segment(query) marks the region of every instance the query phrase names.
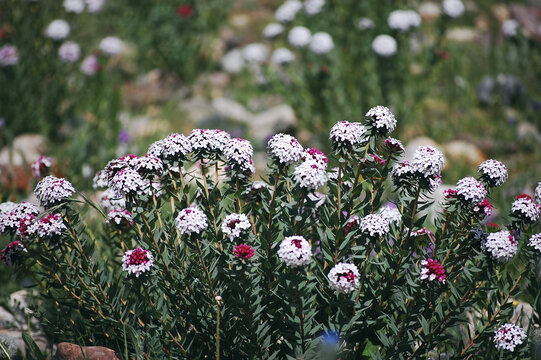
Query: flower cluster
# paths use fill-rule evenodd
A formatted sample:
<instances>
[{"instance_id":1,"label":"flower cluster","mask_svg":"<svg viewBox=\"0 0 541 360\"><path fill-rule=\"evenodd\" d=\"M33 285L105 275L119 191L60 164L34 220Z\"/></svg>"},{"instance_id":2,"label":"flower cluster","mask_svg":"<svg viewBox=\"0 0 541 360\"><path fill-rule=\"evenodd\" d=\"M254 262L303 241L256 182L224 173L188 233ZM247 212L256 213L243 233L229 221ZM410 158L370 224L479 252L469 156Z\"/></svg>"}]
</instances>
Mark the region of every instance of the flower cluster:
<instances>
[{"instance_id":1,"label":"flower cluster","mask_svg":"<svg viewBox=\"0 0 541 360\"><path fill-rule=\"evenodd\" d=\"M443 10L445 14L452 18L458 18L462 16L465 10L464 4L463 4L461 0L443 0Z\"/></svg>"},{"instance_id":2,"label":"flower cluster","mask_svg":"<svg viewBox=\"0 0 541 360\"><path fill-rule=\"evenodd\" d=\"M344 229L344 235L346 236L352 231L353 231L359 227L360 223L360 217L356 215L352 215L348 220Z\"/></svg>"},{"instance_id":3,"label":"flower cluster","mask_svg":"<svg viewBox=\"0 0 541 360\"><path fill-rule=\"evenodd\" d=\"M185 136L183 134L173 133L165 138L154 143L148 148L147 154L154 155L163 160L177 161L181 161L185 160L187 156L192 150L192 142Z\"/></svg>"},{"instance_id":4,"label":"flower cluster","mask_svg":"<svg viewBox=\"0 0 541 360\"><path fill-rule=\"evenodd\" d=\"M31 203L22 201L24 202L17 204L11 202L1 203L2 206L0 210L0 233L3 233L9 230L15 231L19 229L20 221L28 216L37 216L40 212L39 208L35 205Z\"/></svg>"},{"instance_id":5,"label":"flower cluster","mask_svg":"<svg viewBox=\"0 0 541 360\"><path fill-rule=\"evenodd\" d=\"M22 252L27 252L27 251L23 244L19 241L15 241L10 243L0 252L0 261L4 262L4 264L9 266L14 264L16 257Z\"/></svg>"},{"instance_id":6,"label":"flower cluster","mask_svg":"<svg viewBox=\"0 0 541 360\"><path fill-rule=\"evenodd\" d=\"M316 54L321 55L326 54L333 50L334 46L334 43L331 36L327 33L323 32L318 32L313 34L310 40L309 47L312 52Z\"/></svg>"},{"instance_id":7,"label":"flower cluster","mask_svg":"<svg viewBox=\"0 0 541 360\"><path fill-rule=\"evenodd\" d=\"M380 214L370 214L360 219L360 229L362 233L370 237L375 239L380 238L389 232L389 222Z\"/></svg>"},{"instance_id":8,"label":"flower cluster","mask_svg":"<svg viewBox=\"0 0 541 360\"><path fill-rule=\"evenodd\" d=\"M498 161L493 159L489 159L480 164L478 170L481 175L481 180L486 184L491 187L500 186L504 184L508 177L508 172L506 166L502 163Z\"/></svg>"},{"instance_id":9,"label":"flower cluster","mask_svg":"<svg viewBox=\"0 0 541 360\"><path fill-rule=\"evenodd\" d=\"M302 236L289 236L284 239L281 243L278 250L278 256L283 263L292 268L305 265L310 262L312 254L311 247L310 243Z\"/></svg>"},{"instance_id":10,"label":"flower cluster","mask_svg":"<svg viewBox=\"0 0 541 360\"><path fill-rule=\"evenodd\" d=\"M442 153L437 149L433 147L429 146L420 146L415 152L411 164L414 170L415 171L421 174L426 178L432 177L440 174L443 169L444 163L444 158Z\"/></svg>"},{"instance_id":11,"label":"flower cluster","mask_svg":"<svg viewBox=\"0 0 541 360\"><path fill-rule=\"evenodd\" d=\"M489 199L484 199L484 200L478 203L473 209L475 212L480 213L487 217L488 217L492 216L493 212L493 208L491 203L487 200Z\"/></svg>"},{"instance_id":12,"label":"flower cluster","mask_svg":"<svg viewBox=\"0 0 541 360\"><path fill-rule=\"evenodd\" d=\"M68 23L64 20L60 19L59 19L52 21L47 27L45 33L48 37L54 40L61 40L65 38L69 35L70 31L70 27Z\"/></svg>"},{"instance_id":13,"label":"flower cluster","mask_svg":"<svg viewBox=\"0 0 541 360\"><path fill-rule=\"evenodd\" d=\"M487 195L487 192L483 184L474 178L472 177L466 177L457 181L456 190L456 194L463 200L472 204L477 204L484 200Z\"/></svg>"},{"instance_id":14,"label":"flower cluster","mask_svg":"<svg viewBox=\"0 0 541 360\"><path fill-rule=\"evenodd\" d=\"M538 204L541 204L541 182L539 182L535 190L535 199Z\"/></svg>"},{"instance_id":15,"label":"flower cluster","mask_svg":"<svg viewBox=\"0 0 541 360\"><path fill-rule=\"evenodd\" d=\"M323 186L328 180L326 172L326 163L324 167L320 162L309 160L305 161L296 167L294 171L294 178L297 184L302 188L310 190L315 190Z\"/></svg>"},{"instance_id":16,"label":"flower cluster","mask_svg":"<svg viewBox=\"0 0 541 360\"><path fill-rule=\"evenodd\" d=\"M516 253L518 248L518 244L514 237L512 236L510 232L506 230L501 231L492 233L487 236L486 240L483 245L486 251L497 261L506 262L513 258Z\"/></svg>"},{"instance_id":17,"label":"flower cluster","mask_svg":"<svg viewBox=\"0 0 541 360\"><path fill-rule=\"evenodd\" d=\"M279 7L278 7L274 14L277 21L284 23L291 22L295 18L297 14L303 7L302 2L298 0L289 0L285 2Z\"/></svg>"},{"instance_id":18,"label":"flower cluster","mask_svg":"<svg viewBox=\"0 0 541 360\"><path fill-rule=\"evenodd\" d=\"M251 224L248 218L245 214L241 214L233 213L225 217L222 224L222 232L232 241L240 236L251 228Z\"/></svg>"},{"instance_id":19,"label":"flower cluster","mask_svg":"<svg viewBox=\"0 0 541 360\"><path fill-rule=\"evenodd\" d=\"M12 45L8 44L7 44L0 47L0 66L4 67L16 65L17 64L19 60L18 51L16 47Z\"/></svg>"},{"instance_id":20,"label":"flower cluster","mask_svg":"<svg viewBox=\"0 0 541 360\"><path fill-rule=\"evenodd\" d=\"M40 156L38 159L31 164L32 175L36 178L41 178L47 174L49 168L50 169L52 165L52 160L50 157L46 156Z\"/></svg>"},{"instance_id":21,"label":"flower cluster","mask_svg":"<svg viewBox=\"0 0 541 360\"><path fill-rule=\"evenodd\" d=\"M134 275L138 278L142 274L150 270L153 264L154 260L152 253L139 247L135 249L126 251L123 257L122 262L122 269L128 272L129 275Z\"/></svg>"},{"instance_id":22,"label":"flower cluster","mask_svg":"<svg viewBox=\"0 0 541 360\"><path fill-rule=\"evenodd\" d=\"M351 292L358 288L360 284L359 278L360 276L358 268L354 264L344 263L338 263L329 271L328 277L330 284L331 288L341 293L345 293L346 294Z\"/></svg>"},{"instance_id":23,"label":"flower cluster","mask_svg":"<svg viewBox=\"0 0 541 360\"><path fill-rule=\"evenodd\" d=\"M122 209L126 207L126 202L123 196L117 196L115 192L111 189L106 189L101 195L100 199L101 205L104 209L108 212L114 209L120 208Z\"/></svg>"},{"instance_id":24,"label":"flower cluster","mask_svg":"<svg viewBox=\"0 0 541 360\"><path fill-rule=\"evenodd\" d=\"M188 137L190 148L184 146L183 156L186 156L187 152L193 151L198 155L203 156L207 156L215 154L221 154L228 144L231 139L229 134L223 130L215 129L194 129Z\"/></svg>"},{"instance_id":25,"label":"flower cluster","mask_svg":"<svg viewBox=\"0 0 541 360\"><path fill-rule=\"evenodd\" d=\"M396 10L391 12L387 19L387 23L391 29L400 31L405 32L411 28L415 28L420 26L421 22L421 18L419 14L412 10Z\"/></svg>"},{"instance_id":26,"label":"flower cluster","mask_svg":"<svg viewBox=\"0 0 541 360\"><path fill-rule=\"evenodd\" d=\"M427 280L431 281L436 280L441 283L445 283L446 279L445 270L441 264L437 260L429 259L420 261L422 266L420 274L420 280Z\"/></svg>"},{"instance_id":27,"label":"flower cluster","mask_svg":"<svg viewBox=\"0 0 541 360\"><path fill-rule=\"evenodd\" d=\"M58 54L61 60L66 63L72 63L76 61L80 58L81 54L81 50L80 46L76 43L72 41L66 41L60 46L58 50Z\"/></svg>"},{"instance_id":28,"label":"flower cluster","mask_svg":"<svg viewBox=\"0 0 541 360\"><path fill-rule=\"evenodd\" d=\"M67 228L62 218L61 214L57 213L52 213L42 217L30 225L27 231L29 235L33 235L42 238L51 238L62 235L63 232L67 230Z\"/></svg>"},{"instance_id":29,"label":"flower cluster","mask_svg":"<svg viewBox=\"0 0 541 360\"><path fill-rule=\"evenodd\" d=\"M515 200L512 204L511 211L513 215L522 220L528 223L532 223L538 220L541 215L541 205L537 204L530 196L525 194L520 194L522 195L517 196Z\"/></svg>"},{"instance_id":30,"label":"flower cluster","mask_svg":"<svg viewBox=\"0 0 541 360\"><path fill-rule=\"evenodd\" d=\"M366 113L365 117L367 118L370 125L375 134L385 135L391 132L395 129L396 125L396 120L394 115L387 107L383 106L377 106L372 108Z\"/></svg>"},{"instance_id":31,"label":"flower cluster","mask_svg":"<svg viewBox=\"0 0 541 360\"><path fill-rule=\"evenodd\" d=\"M384 146L390 153L394 153L399 154L405 151L405 149L401 142L398 140L390 137L386 139L385 139L383 144Z\"/></svg>"},{"instance_id":32,"label":"flower cluster","mask_svg":"<svg viewBox=\"0 0 541 360\"><path fill-rule=\"evenodd\" d=\"M133 223L133 214L129 211L125 209L120 209L116 208L112 210L107 213L108 219L105 221L109 224L112 224L111 223L115 224L119 227L129 227L134 224Z\"/></svg>"},{"instance_id":33,"label":"flower cluster","mask_svg":"<svg viewBox=\"0 0 541 360\"><path fill-rule=\"evenodd\" d=\"M228 166L245 173L255 173L255 168L253 164L253 148L250 142L244 139L235 138L230 140L227 146L224 150L224 155L225 155Z\"/></svg>"},{"instance_id":34,"label":"flower cluster","mask_svg":"<svg viewBox=\"0 0 541 360\"><path fill-rule=\"evenodd\" d=\"M298 48L302 48L306 46L310 43L311 37L312 36L310 30L303 26L296 26L289 31L288 36L288 40L290 44L294 47Z\"/></svg>"},{"instance_id":35,"label":"flower cluster","mask_svg":"<svg viewBox=\"0 0 541 360\"><path fill-rule=\"evenodd\" d=\"M54 176L50 175L40 181L37 185L34 191L35 196L39 201L41 206L48 208L63 201L71 196L75 193L75 189L71 183L67 180L63 178L58 178Z\"/></svg>"},{"instance_id":36,"label":"flower cluster","mask_svg":"<svg viewBox=\"0 0 541 360\"><path fill-rule=\"evenodd\" d=\"M207 228L207 218L204 212L199 209L194 207L190 207L180 211L176 219L176 226L180 233L190 235L195 233L199 234Z\"/></svg>"},{"instance_id":37,"label":"flower cluster","mask_svg":"<svg viewBox=\"0 0 541 360\"><path fill-rule=\"evenodd\" d=\"M389 223L389 225L393 223L395 224L399 224L402 218L402 216L396 205L392 204L388 204L381 207L378 213Z\"/></svg>"},{"instance_id":38,"label":"flower cluster","mask_svg":"<svg viewBox=\"0 0 541 360\"><path fill-rule=\"evenodd\" d=\"M495 333L493 339L495 346L498 350L504 349L513 352L516 346L521 345L527 336L524 330L517 325L509 323L506 323L498 328Z\"/></svg>"},{"instance_id":39,"label":"flower cluster","mask_svg":"<svg viewBox=\"0 0 541 360\"><path fill-rule=\"evenodd\" d=\"M366 128L358 123L351 123L347 121L340 121L333 126L330 132L330 139L334 147L338 149L350 149L355 146L359 146L363 144L368 140L364 137L366 132Z\"/></svg>"},{"instance_id":40,"label":"flower cluster","mask_svg":"<svg viewBox=\"0 0 541 360\"><path fill-rule=\"evenodd\" d=\"M234 247L234 254L239 258L245 260L247 260L254 256L255 252L255 251L250 245L244 244L239 244Z\"/></svg>"},{"instance_id":41,"label":"flower cluster","mask_svg":"<svg viewBox=\"0 0 541 360\"><path fill-rule=\"evenodd\" d=\"M397 51L397 43L395 39L389 35L384 34L376 36L372 42L372 49L377 55L385 58L393 56Z\"/></svg>"},{"instance_id":42,"label":"flower cluster","mask_svg":"<svg viewBox=\"0 0 541 360\"><path fill-rule=\"evenodd\" d=\"M528 243L529 245L539 252L541 252L541 233L539 233L531 236Z\"/></svg>"},{"instance_id":43,"label":"flower cluster","mask_svg":"<svg viewBox=\"0 0 541 360\"><path fill-rule=\"evenodd\" d=\"M295 163L299 161L303 155L304 150L297 140L297 139L292 136L280 133L275 135L269 140L267 148L270 155L273 158L280 164L286 165L290 165Z\"/></svg>"}]
</instances>

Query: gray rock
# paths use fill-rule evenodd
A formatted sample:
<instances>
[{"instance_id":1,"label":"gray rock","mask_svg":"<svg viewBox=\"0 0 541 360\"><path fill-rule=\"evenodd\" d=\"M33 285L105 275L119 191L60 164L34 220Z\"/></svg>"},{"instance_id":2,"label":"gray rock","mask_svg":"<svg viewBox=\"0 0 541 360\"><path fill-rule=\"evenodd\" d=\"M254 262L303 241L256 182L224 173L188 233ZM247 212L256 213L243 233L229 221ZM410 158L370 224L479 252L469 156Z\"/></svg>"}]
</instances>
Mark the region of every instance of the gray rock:
<instances>
[{"instance_id":1,"label":"gray rock","mask_svg":"<svg viewBox=\"0 0 541 360\"><path fill-rule=\"evenodd\" d=\"M16 326L16 321L15 316L2 307L0 307L0 328L9 328L15 326Z\"/></svg>"},{"instance_id":2,"label":"gray rock","mask_svg":"<svg viewBox=\"0 0 541 360\"><path fill-rule=\"evenodd\" d=\"M454 160L462 160L469 164L473 166L477 166L485 160L486 160L486 156L472 143L460 140L456 140L446 144L442 146L442 149L448 158Z\"/></svg>"},{"instance_id":3,"label":"gray rock","mask_svg":"<svg viewBox=\"0 0 541 360\"><path fill-rule=\"evenodd\" d=\"M221 60L221 65L223 70L231 74L238 74L243 70L245 65L243 55L241 49L233 49L226 53Z\"/></svg>"},{"instance_id":4,"label":"gray rock","mask_svg":"<svg viewBox=\"0 0 541 360\"><path fill-rule=\"evenodd\" d=\"M519 140L533 140L537 142L537 143L541 143L541 135L539 131L536 126L528 122L522 121L524 122L520 122L517 128L517 135Z\"/></svg>"},{"instance_id":5,"label":"gray rock","mask_svg":"<svg viewBox=\"0 0 541 360\"><path fill-rule=\"evenodd\" d=\"M249 123L253 117L253 116L249 111L244 108L244 106L238 103L233 100L225 98L217 98L212 103L212 107L216 114L221 117L228 119L237 120L243 122Z\"/></svg>"},{"instance_id":6,"label":"gray rock","mask_svg":"<svg viewBox=\"0 0 541 360\"><path fill-rule=\"evenodd\" d=\"M0 152L0 166L10 167L11 166L24 166L25 163L30 164L39 158L47 149L45 136L37 134L24 134L16 137L14 140L12 148L4 147Z\"/></svg>"},{"instance_id":7,"label":"gray rock","mask_svg":"<svg viewBox=\"0 0 541 360\"><path fill-rule=\"evenodd\" d=\"M286 131L297 126L297 119L293 110L289 105L284 104L273 107L254 116L253 120L249 123L254 137L260 140L264 140L269 136L276 133Z\"/></svg>"},{"instance_id":8,"label":"gray rock","mask_svg":"<svg viewBox=\"0 0 541 360\"><path fill-rule=\"evenodd\" d=\"M199 97L194 97L196 98L191 98L184 101L179 104L179 109L185 113L188 119L192 121L196 125L205 120L213 116L214 114L213 108L209 102L203 98Z\"/></svg>"}]
</instances>

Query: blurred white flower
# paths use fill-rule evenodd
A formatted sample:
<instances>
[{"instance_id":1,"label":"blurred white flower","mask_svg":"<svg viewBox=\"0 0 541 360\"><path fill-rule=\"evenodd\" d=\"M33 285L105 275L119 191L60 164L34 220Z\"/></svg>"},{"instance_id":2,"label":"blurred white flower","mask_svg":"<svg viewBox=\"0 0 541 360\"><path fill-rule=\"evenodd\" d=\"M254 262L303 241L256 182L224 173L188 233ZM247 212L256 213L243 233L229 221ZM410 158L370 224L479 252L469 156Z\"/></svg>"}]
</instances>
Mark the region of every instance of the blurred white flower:
<instances>
[{"instance_id":1,"label":"blurred white flower","mask_svg":"<svg viewBox=\"0 0 541 360\"><path fill-rule=\"evenodd\" d=\"M269 50L264 44L258 43L247 44L243 49L243 56L245 60L249 63L259 64L265 61L269 54Z\"/></svg>"},{"instance_id":2,"label":"blurred white flower","mask_svg":"<svg viewBox=\"0 0 541 360\"><path fill-rule=\"evenodd\" d=\"M125 46L123 41L118 38L113 36L109 36L101 40L99 47L105 54L109 56L113 56L117 55L123 51Z\"/></svg>"},{"instance_id":3,"label":"blurred white flower","mask_svg":"<svg viewBox=\"0 0 541 360\"><path fill-rule=\"evenodd\" d=\"M325 4L325 0L305 0L304 5L305 12L309 15L314 15L320 13L322 9Z\"/></svg>"},{"instance_id":4,"label":"blurred white flower","mask_svg":"<svg viewBox=\"0 0 541 360\"><path fill-rule=\"evenodd\" d=\"M411 28L419 27L421 23L421 18L418 13L412 10L396 10L391 12L387 20L389 27L394 30L403 31L403 32L407 31Z\"/></svg>"},{"instance_id":5,"label":"blurred white flower","mask_svg":"<svg viewBox=\"0 0 541 360\"><path fill-rule=\"evenodd\" d=\"M360 19L357 25L360 30L365 30L370 29L374 27L374 24L372 20L368 18L365 17Z\"/></svg>"},{"instance_id":6,"label":"blurred white flower","mask_svg":"<svg viewBox=\"0 0 541 360\"><path fill-rule=\"evenodd\" d=\"M86 0L87 8L88 12L93 13L99 12L103 7L105 2L105 0Z\"/></svg>"},{"instance_id":7,"label":"blurred white flower","mask_svg":"<svg viewBox=\"0 0 541 360\"><path fill-rule=\"evenodd\" d=\"M271 62L275 64L280 65L286 64L291 62L295 60L295 56L289 49L285 48L279 48L275 50L274 51L271 57Z\"/></svg>"},{"instance_id":8,"label":"blurred white flower","mask_svg":"<svg viewBox=\"0 0 541 360\"><path fill-rule=\"evenodd\" d=\"M80 46L76 43L71 41L67 41L62 44L58 50L58 53L60 57L63 62L71 63L77 61L81 55L81 51Z\"/></svg>"},{"instance_id":9,"label":"blurred white flower","mask_svg":"<svg viewBox=\"0 0 541 360\"><path fill-rule=\"evenodd\" d=\"M85 4L83 0L64 0L63 5L63 6L67 12L71 12L79 14L83 12L84 10Z\"/></svg>"},{"instance_id":10,"label":"blurred white flower","mask_svg":"<svg viewBox=\"0 0 541 360\"><path fill-rule=\"evenodd\" d=\"M284 26L278 23L271 23L266 26L263 31L263 37L266 39L272 39L283 33L284 29Z\"/></svg>"},{"instance_id":11,"label":"blurred white flower","mask_svg":"<svg viewBox=\"0 0 541 360\"><path fill-rule=\"evenodd\" d=\"M283 23L287 22L291 22L295 18L297 14L303 7L302 3L298 0L288 0L282 4L275 12L275 19L279 22Z\"/></svg>"},{"instance_id":12,"label":"blurred white flower","mask_svg":"<svg viewBox=\"0 0 541 360\"><path fill-rule=\"evenodd\" d=\"M462 16L465 10L465 9L464 5L461 0L443 0L443 9L444 13L450 17L454 18L458 18Z\"/></svg>"},{"instance_id":13,"label":"blurred white flower","mask_svg":"<svg viewBox=\"0 0 541 360\"><path fill-rule=\"evenodd\" d=\"M89 55L83 60L81 64L80 69L82 73L88 76L93 76L99 69L99 65L98 58L94 55Z\"/></svg>"},{"instance_id":14,"label":"blurred white flower","mask_svg":"<svg viewBox=\"0 0 541 360\"><path fill-rule=\"evenodd\" d=\"M311 38L311 34L310 30L305 27L301 26L296 26L290 30L288 36L288 40L291 45L297 48L301 48L307 46L310 42Z\"/></svg>"},{"instance_id":15,"label":"blurred white flower","mask_svg":"<svg viewBox=\"0 0 541 360\"><path fill-rule=\"evenodd\" d=\"M519 24L516 20L512 19L506 19L502 24L502 33L503 33L505 37L513 37L517 35L517 32L519 28Z\"/></svg>"},{"instance_id":16,"label":"blurred white flower","mask_svg":"<svg viewBox=\"0 0 541 360\"><path fill-rule=\"evenodd\" d=\"M388 35L379 35L372 41L372 48L375 53L380 56L385 57L389 57L394 55L397 51L397 44L396 40L392 37Z\"/></svg>"},{"instance_id":17,"label":"blurred white flower","mask_svg":"<svg viewBox=\"0 0 541 360\"><path fill-rule=\"evenodd\" d=\"M316 54L325 54L330 52L334 48L334 44L332 39L330 35L324 32L318 32L313 35L310 42L309 46L312 51Z\"/></svg>"},{"instance_id":18,"label":"blurred white flower","mask_svg":"<svg viewBox=\"0 0 541 360\"><path fill-rule=\"evenodd\" d=\"M440 16L441 12L441 9L439 5L433 2L424 2L419 6L418 11L422 18L426 20L434 19Z\"/></svg>"},{"instance_id":19,"label":"blurred white flower","mask_svg":"<svg viewBox=\"0 0 541 360\"><path fill-rule=\"evenodd\" d=\"M69 35L70 31L70 27L69 24L64 20L59 19L52 21L47 27L45 33L49 38L56 40L61 40L65 38Z\"/></svg>"},{"instance_id":20,"label":"blurred white flower","mask_svg":"<svg viewBox=\"0 0 541 360\"><path fill-rule=\"evenodd\" d=\"M0 48L0 64L3 68L4 67L15 65L18 63L19 59L17 48L15 46L8 44L6 44Z\"/></svg>"}]
</instances>

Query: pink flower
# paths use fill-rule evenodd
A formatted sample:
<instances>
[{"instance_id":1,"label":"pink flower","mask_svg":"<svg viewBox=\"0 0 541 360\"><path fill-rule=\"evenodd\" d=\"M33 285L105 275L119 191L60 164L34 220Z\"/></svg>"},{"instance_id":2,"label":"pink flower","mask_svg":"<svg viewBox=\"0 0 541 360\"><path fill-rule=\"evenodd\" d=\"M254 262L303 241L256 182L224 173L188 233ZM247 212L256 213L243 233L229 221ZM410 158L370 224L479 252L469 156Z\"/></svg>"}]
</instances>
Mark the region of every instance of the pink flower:
<instances>
[{"instance_id":1,"label":"pink flower","mask_svg":"<svg viewBox=\"0 0 541 360\"><path fill-rule=\"evenodd\" d=\"M176 12L179 17L183 18L187 18L191 17L194 11L193 7L190 5L181 5L177 7Z\"/></svg>"},{"instance_id":2,"label":"pink flower","mask_svg":"<svg viewBox=\"0 0 541 360\"><path fill-rule=\"evenodd\" d=\"M246 260L250 258L255 255L255 251L250 245L244 244L239 244L234 247L234 252L236 256L242 259Z\"/></svg>"},{"instance_id":3,"label":"pink flower","mask_svg":"<svg viewBox=\"0 0 541 360\"><path fill-rule=\"evenodd\" d=\"M446 279L445 270L441 264L437 260L433 260L429 258L429 259L420 261L422 267L420 277L421 281L427 279L430 281L437 280L442 283L445 283Z\"/></svg>"}]
</instances>

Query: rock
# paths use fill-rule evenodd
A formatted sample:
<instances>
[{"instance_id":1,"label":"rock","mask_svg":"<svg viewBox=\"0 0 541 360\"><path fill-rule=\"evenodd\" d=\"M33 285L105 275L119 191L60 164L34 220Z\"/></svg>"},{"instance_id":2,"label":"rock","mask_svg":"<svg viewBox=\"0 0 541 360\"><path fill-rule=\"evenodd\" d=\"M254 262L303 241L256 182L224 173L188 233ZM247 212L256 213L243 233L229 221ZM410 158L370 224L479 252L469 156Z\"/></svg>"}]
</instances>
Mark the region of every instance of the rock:
<instances>
[{"instance_id":1,"label":"rock","mask_svg":"<svg viewBox=\"0 0 541 360\"><path fill-rule=\"evenodd\" d=\"M188 119L192 121L196 125L209 118L213 116L214 112L209 102L203 98L199 97L195 97L186 100L180 103L179 107L181 111L185 112Z\"/></svg>"},{"instance_id":2,"label":"rock","mask_svg":"<svg viewBox=\"0 0 541 360\"><path fill-rule=\"evenodd\" d=\"M229 119L236 120L243 122L249 123L253 116L250 112L245 109L244 106L238 103L233 100L225 98L217 98L212 103L212 107L217 115L221 117Z\"/></svg>"},{"instance_id":3,"label":"rock","mask_svg":"<svg viewBox=\"0 0 541 360\"><path fill-rule=\"evenodd\" d=\"M211 98L225 97L225 92L228 87L230 83L230 75L226 72L220 71L208 74L210 73L205 73L199 76L194 85L194 92L195 96L206 96L210 95Z\"/></svg>"},{"instance_id":4,"label":"rock","mask_svg":"<svg viewBox=\"0 0 541 360\"><path fill-rule=\"evenodd\" d=\"M236 48L231 50L225 54L221 61L221 65L224 70L225 71L231 74L237 74L241 72L244 68L244 60L243 55L241 49Z\"/></svg>"},{"instance_id":5,"label":"rock","mask_svg":"<svg viewBox=\"0 0 541 360\"><path fill-rule=\"evenodd\" d=\"M97 346L88 346L82 347L78 345L66 342L58 344L57 351L55 357L56 360L120 360L120 359L113 350L105 347Z\"/></svg>"},{"instance_id":6,"label":"rock","mask_svg":"<svg viewBox=\"0 0 541 360\"><path fill-rule=\"evenodd\" d=\"M475 29L466 27L457 27L447 30L445 35L446 39L450 41L458 42L463 43L472 42L476 41L479 37L479 33Z\"/></svg>"},{"instance_id":7,"label":"rock","mask_svg":"<svg viewBox=\"0 0 541 360\"><path fill-rule=\"evenodd\" d=\"M37 134L25 134L15 137L12 148L4 147L0 152L0 166L8 167L13 166L18 167L26 164L30 164L39 158L43 154L45 153L47 149L45 136Z\"/></svg>"},{"instance_id":8,"label":"rock","mask_svg":"<svg viewBox=\"0 0 541 360\"><path fill-rule=\"evenodd\" d=\"M2 307L0 307L0 328L8 328L12 327L16 325L16 320L14 315Z\"/></svg>"},{"instance_id":9,"label":"rock","mask_svg":"<svg viewBox=\"0 0 541 360\"><path fill-rule=\"evenodd\" d=\"M537 143L541 143L541 135L537 127L529 122L523 121L524 122L520 122L517 128L517 136L519 140L531 140L529 139L536 141Z\"/></svg>"},{"instance_id":10,"label":"rock","mask_svg":"<svg viewBox=\"0 0 541 360\"><path fill-rule=\"evenodd\" d=\"M541 5L528 7L522 5L514 4L510 5L510 9L513 16L520 24L522 30L525 35L537 41L541 40Z\"/></svg>"},{"instance_id":11,"label":"rock","mask_svg":"<svg viewBox=\"0 0 541 360\"><path fill-rule=\"evenodd\" d=\"M456 160L461 160L465 161L468 165L476 167L485 160L486 160L486 156L472 143L460 140L456 140L443 145L442 149L447 157L454 162Z\"/></svg>"},{"instance_id":12,"label":"rock","mask_svg":"<svg viewBox=\"0 0 541 360\"><path fill-rule=\"evenodd\" d=\"M522 328L527 329L529 325L529 320L532 316L534 311L531 305L525 302L517 300L511 300L515 306L513 313L513 315L509 321L511 323L515 323L519 324Z\"/></svg>"},{"instance_id":13,"label":"rock","mask_svg":"<svg viewBox=\"0 0 541 360\"><path fill-rule=\"evenodd\" d=\"M146 74L139 77L135 83L129 83L124 86L123 93L123 101L126 106L133 108L135 108L155 103L163 103L169 101L177 92L180 87L182 93L187 93L186 89L181 87L178 79L171 74L155 69Z\"/></svg>"},{"instance_id":14,"label":"rock","mask_svg":"<svg viewBox=\"0 0 541 360\"><path fill-rule=\"evenodd\" d=\"M15 357L20 352L21 346L24 348L24 343L19 345L19 341L22 341L22 337L18 336L14 336L3 329L0 329L0 344L2 344L7 351L10 357ZM3 355L1 351L0 355ZM16 333L19 335L21 334Z\"/></svg>"},{"instance_id":15,"label":"rock","mask_svg":"<svg viewBox=\"0 0 541 360\"><path fill-rule=\"evenodd\" d=\"M271 135L281 132L287 131L297 126L297 119L293 109L288 104L283 104L271 108L255 115L249 125L254 137L260 140L264 140Z\"/></svg>"},{"instance_id":16,"label":"rock","mask_svg":"<svg viewBox=\"0 0 541 360\"><path fill-rule=\"evenodd\" d=\"M432 2L423 2L419 7L418 9L419 13L423 20L424 21L430 21L438 18L441 14L441 10L440 6L436 3Z\"/></svg>"}]
</instances>

